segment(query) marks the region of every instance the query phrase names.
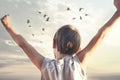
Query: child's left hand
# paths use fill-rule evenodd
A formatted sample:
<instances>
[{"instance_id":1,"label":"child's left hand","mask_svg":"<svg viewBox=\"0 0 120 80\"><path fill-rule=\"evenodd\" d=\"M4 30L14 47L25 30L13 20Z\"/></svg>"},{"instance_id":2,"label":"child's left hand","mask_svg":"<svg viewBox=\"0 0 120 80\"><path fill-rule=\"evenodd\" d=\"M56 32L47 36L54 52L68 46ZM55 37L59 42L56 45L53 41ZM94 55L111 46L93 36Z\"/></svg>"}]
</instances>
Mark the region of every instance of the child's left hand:
<instances>
[{"instance_id":1,"label":"child's left hand","mask_svg":"<svg viewBox=\"0 0 120 80\"><path fill-rule=\"evenodd\" d=\"M11 24L9 15L4 15L1 19L1 21L5 28L6 26L7 28L10 27Z\"/></svg>"}]
</instances>

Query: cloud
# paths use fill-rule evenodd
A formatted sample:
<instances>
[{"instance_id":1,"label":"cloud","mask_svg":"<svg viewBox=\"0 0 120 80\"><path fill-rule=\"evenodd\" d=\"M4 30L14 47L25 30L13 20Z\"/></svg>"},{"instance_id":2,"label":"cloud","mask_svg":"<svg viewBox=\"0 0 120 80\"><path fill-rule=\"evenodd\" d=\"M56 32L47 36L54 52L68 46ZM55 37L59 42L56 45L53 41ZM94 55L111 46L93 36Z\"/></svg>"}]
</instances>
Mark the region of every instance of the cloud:
<instances>
[{"instance_id":1,"label":"cloud","mask_svg":"<svg viewBox=\"0 0 120 80\"><path fill-rule=\"evenodd\" d=\"M0 34L1 40L0 41L1 41L5 39L9 39L11 37L9 35L3 26L1 22L0 23Z\"/></svg>"},{"instance_id":2,"label":"cloud","mask_svg":"<svg viewBox=\"0 0 120 80\"><path fill-rule=\"evenodd\" d=\"M11 40L5 40L5 44L6 44L10 46L17 46L15 42Z\"/></svg>"},{"instance_id":3,"label":"cloud","mask_svg":"<svg viewBox=\"0 0 120 80\"><path fill-rule=\"evenodd\" d=\"M32 3L32 2L28 0L23 0L29 5L33 4Z\"/></svg>"},{"instance_id":4,"label":"cloud","mask_svg":"<svg viewBox=\"0 0 120 80\"><path fill-rule=\"evenodd\" d=\"M15 46L11 45L13 46L6 44L4 40L1 40L0 43L0 55L5 54L9 54L10 55L16 53L16 49L18 49L18 46Z\"/></svg>"},{"instance_id":5,"label":"cloud","mask_svg":"<svg viewBox=\"0 0 120 80\"><path fill-rule=\"evenodd\" d=\"M0 58L0 68L3 68L15 65L22 64L30 63L30 61L26 56L14 55L8 55L10 56L5 55L1 55Z\"/></svg>"}]
</instances>

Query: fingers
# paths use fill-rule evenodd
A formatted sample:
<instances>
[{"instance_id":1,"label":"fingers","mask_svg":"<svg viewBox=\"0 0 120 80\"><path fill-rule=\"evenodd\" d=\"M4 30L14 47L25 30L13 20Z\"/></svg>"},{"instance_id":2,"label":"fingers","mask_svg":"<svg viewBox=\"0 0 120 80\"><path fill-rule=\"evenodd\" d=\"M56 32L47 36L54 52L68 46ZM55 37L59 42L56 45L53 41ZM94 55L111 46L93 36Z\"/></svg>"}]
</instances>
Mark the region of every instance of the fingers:
<instances>
[{"instance_id":1,"label":"fingers","mask_svg":"<svg viewBox=\"0 0 120 80\"><path fill-rule=\"evenodd\" d=\"M1 19L1 23L5 26L9 24L10 24L9 15L10 14L8 14L4 15Z\"/></svg>"},{"instance_id":2,"label":"fingers","mask_svg":"<svg viewBox=\"0 0 120 80\"><path fill-rule=\"evenodd\" d=\"M118 11L119 9L120 11L120 0L114 0L114 4Z\"/></svg>"},{"instance_id":3,"label":"fingers","mask_svg":"<svg viewBox=\"0 0 120 80\"><path fill-rule=\"evenodd\" d=\"M3 20L9 16L9 14L5 15L1 18L1 22Z\"/></svg>"}]
</instances>

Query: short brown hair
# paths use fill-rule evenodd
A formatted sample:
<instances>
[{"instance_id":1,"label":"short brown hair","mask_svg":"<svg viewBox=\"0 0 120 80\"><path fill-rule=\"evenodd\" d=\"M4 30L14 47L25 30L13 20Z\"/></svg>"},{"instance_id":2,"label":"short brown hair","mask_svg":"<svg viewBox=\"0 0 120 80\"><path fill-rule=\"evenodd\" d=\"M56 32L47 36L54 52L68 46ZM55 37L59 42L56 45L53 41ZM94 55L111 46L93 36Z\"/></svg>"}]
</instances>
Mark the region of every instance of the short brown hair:
<instances>
[{"instance_id":1,"label":"short brown hair","mask_svg":"<svg viewBox=\"0 0 120 80\"><path fill-rule=\"evenodd\" d=\"M58 51L62 54L66 54L71 55L75 53L76 51L77 53L77 49L78 50L80 46L81 40L79 32L77 28L72 26L73 25L65 25L63 26L59 29L58 30L55 34L53 40L53 44L56 45Z\"/></svg>"}]
</instances>

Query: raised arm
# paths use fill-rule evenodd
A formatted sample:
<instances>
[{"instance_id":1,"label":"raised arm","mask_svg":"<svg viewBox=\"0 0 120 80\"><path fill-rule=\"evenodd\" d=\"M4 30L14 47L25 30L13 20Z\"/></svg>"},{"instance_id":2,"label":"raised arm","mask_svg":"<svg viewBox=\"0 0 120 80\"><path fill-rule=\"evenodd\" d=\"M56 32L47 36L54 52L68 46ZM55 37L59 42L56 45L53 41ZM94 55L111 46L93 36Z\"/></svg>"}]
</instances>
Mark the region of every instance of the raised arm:
<instances>
[{"instance_id":1,"label":"raised arm","mask_svg":"<svg viewBox=\"0 0 120 80\"><path fill-rule=\"evenodd\" d=\"M80 60L83 65L86 66L86 63L88 59L93 53L94 51L102 41L105 36L113 26L114 23L119 22L120 22L120 0L115 0L114 3L117 9L117 10L109 21L104 25L102 25L104 26L100 28L97 33L92 39L86 47L80 52L78 54Z\"/></svg>"},{"instance_id":2,"label":"raised arm","mask_svg":"<svg viewBox=\"0 0 120 80\"><path fill-rule=\"evenodd\" d=\"M23 37L14 30L12 24L11 24L9 15L6 15L2 17L1 21L5 28L11 36L13 39L18 45L19 46L20 46L30 59L34 64L34 66L35 64L37 68L40 69L42 62L44 58L44 57L37 52Z\"/></svg>"}]
</instances>

